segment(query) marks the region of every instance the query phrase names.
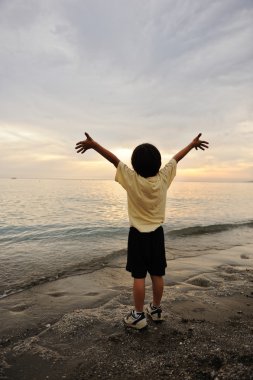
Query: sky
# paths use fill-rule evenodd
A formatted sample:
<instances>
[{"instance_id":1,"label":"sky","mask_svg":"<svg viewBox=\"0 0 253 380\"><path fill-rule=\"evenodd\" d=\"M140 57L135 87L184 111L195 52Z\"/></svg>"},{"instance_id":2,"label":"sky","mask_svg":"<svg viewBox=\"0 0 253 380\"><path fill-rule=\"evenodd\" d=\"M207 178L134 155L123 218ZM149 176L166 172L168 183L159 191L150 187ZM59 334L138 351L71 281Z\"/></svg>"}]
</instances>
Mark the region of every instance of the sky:
<instances>
[{"instance_id":1,"label":"sky","mask_svg":"<svg viewBox=\"0 0 253 380\"><path fill-rule=\"evenodd\" d=\"M161 152L164 164L199 133L211 144L207 151L191 151L178 165L178 180L209 181L253 181L253 0L31 0L0 0L0 178L114 178L115 168L92 150L82 155L75 152L75 143L84 139L85 130L98 142L130 165L131 152L139 143L148 142L154 144Z\"/></svg>"}]
</instances>

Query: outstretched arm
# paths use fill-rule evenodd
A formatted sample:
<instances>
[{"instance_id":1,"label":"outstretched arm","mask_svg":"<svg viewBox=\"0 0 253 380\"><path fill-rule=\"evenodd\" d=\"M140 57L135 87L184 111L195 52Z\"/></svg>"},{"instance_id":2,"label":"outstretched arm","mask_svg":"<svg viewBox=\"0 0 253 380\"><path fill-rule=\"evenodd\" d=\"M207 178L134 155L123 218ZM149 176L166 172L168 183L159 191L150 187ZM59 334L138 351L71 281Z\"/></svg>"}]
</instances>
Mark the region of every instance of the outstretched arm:
<instances>
[{"instance_id":1,"label":"outstretched arm","mask_svg":"<svg viewBox=\"0 0 253 380\"><path fill-rule=\"evenodd\" d=\"M85 132L86 138L87 136L86 140L81 141L77 143L75 148L77 151L77 153L81 153L81 154L85 153L88 149L93 149L96 151L106 159L109 161L117 168L118 165L120 161L114 154L100 145L91 138L88 133Z\"/></svg>"},{"instance_id":2,"label":"outstretched arm","mask_svg":"<svg viewBox=\"0 0 253 380\"><path fill-rule=\"evenodd\" d=\"M178 162L183 158L194 148L197 150L199 148L202 150L204 150L209 147L208 146L209 142L200 140L201 134L201 133L196 137L195 137L191 143L177 153L173 158Z\"/></svg>"}]
</instances>

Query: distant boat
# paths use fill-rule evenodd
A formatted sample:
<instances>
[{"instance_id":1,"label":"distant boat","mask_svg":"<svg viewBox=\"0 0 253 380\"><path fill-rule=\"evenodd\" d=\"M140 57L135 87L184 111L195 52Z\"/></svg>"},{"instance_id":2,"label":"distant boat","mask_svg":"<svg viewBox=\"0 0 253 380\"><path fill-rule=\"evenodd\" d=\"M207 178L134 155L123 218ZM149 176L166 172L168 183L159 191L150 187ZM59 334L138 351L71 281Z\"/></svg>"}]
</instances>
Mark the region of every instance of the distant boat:
<instances>
[{"instance_id":1,"label":"distant boat","mask_svg":"<svg viewBox=\"0 0 253 380\"><path fill-rule=\"evenodd\" d=\"M17 179L17 177L11 177L11 179Z\"/></svg>"}]
</instances>

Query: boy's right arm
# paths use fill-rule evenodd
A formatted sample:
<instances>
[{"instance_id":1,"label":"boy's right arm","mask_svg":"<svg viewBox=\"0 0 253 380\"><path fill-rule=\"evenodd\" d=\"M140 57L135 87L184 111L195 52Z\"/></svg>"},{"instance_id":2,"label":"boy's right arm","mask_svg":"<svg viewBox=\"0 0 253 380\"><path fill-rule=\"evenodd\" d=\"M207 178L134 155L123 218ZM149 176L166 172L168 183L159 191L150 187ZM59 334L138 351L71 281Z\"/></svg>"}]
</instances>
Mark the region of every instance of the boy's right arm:
<instances>
[{"instance_id":1,"label":"boy's right arm","mask_svg":"<svg viewBox=\"0 0 253 380\"><path fill-rule=\"evenodd\" d=\"M91 138L88 133L85 132L86 138L87 136L86 140L81 141L77 143L75 148L77 151L77 153L82 153L82 154L88 150L89 149L93 149L114 165L117 169L117 167L120 161L114 154L100 145Z\"/></svg>"}]
</instances>

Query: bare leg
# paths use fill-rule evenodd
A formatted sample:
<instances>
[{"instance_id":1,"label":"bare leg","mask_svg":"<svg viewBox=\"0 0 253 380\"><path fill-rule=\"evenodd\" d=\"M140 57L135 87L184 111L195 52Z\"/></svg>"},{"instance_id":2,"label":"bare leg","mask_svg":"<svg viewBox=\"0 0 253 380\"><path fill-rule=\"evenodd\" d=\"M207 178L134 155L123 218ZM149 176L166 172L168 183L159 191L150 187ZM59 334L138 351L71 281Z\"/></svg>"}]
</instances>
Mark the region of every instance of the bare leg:
<instances>
[{"instance_id":1,"label":"bare leg","mask_svg":"<svg viewBox=\"0 0 253 380\"><path fill-rule=\"evenodd\" d=\"M163 295L164 281L162 276L151 276L153 292L153 305L159 307L161 302L162 296Z\"/></svg>"},{"instance_id":2,"label":"bare leg","mask_svg":"<svg viewBox=\"0 0 253 380\"><path fill-rule=\"evenodd\" d=\"M144 303L145 295L145 278L140 279L134 278L133 291L134 303L136 312L143 312Z\"/></svg>"}]
</instances>

